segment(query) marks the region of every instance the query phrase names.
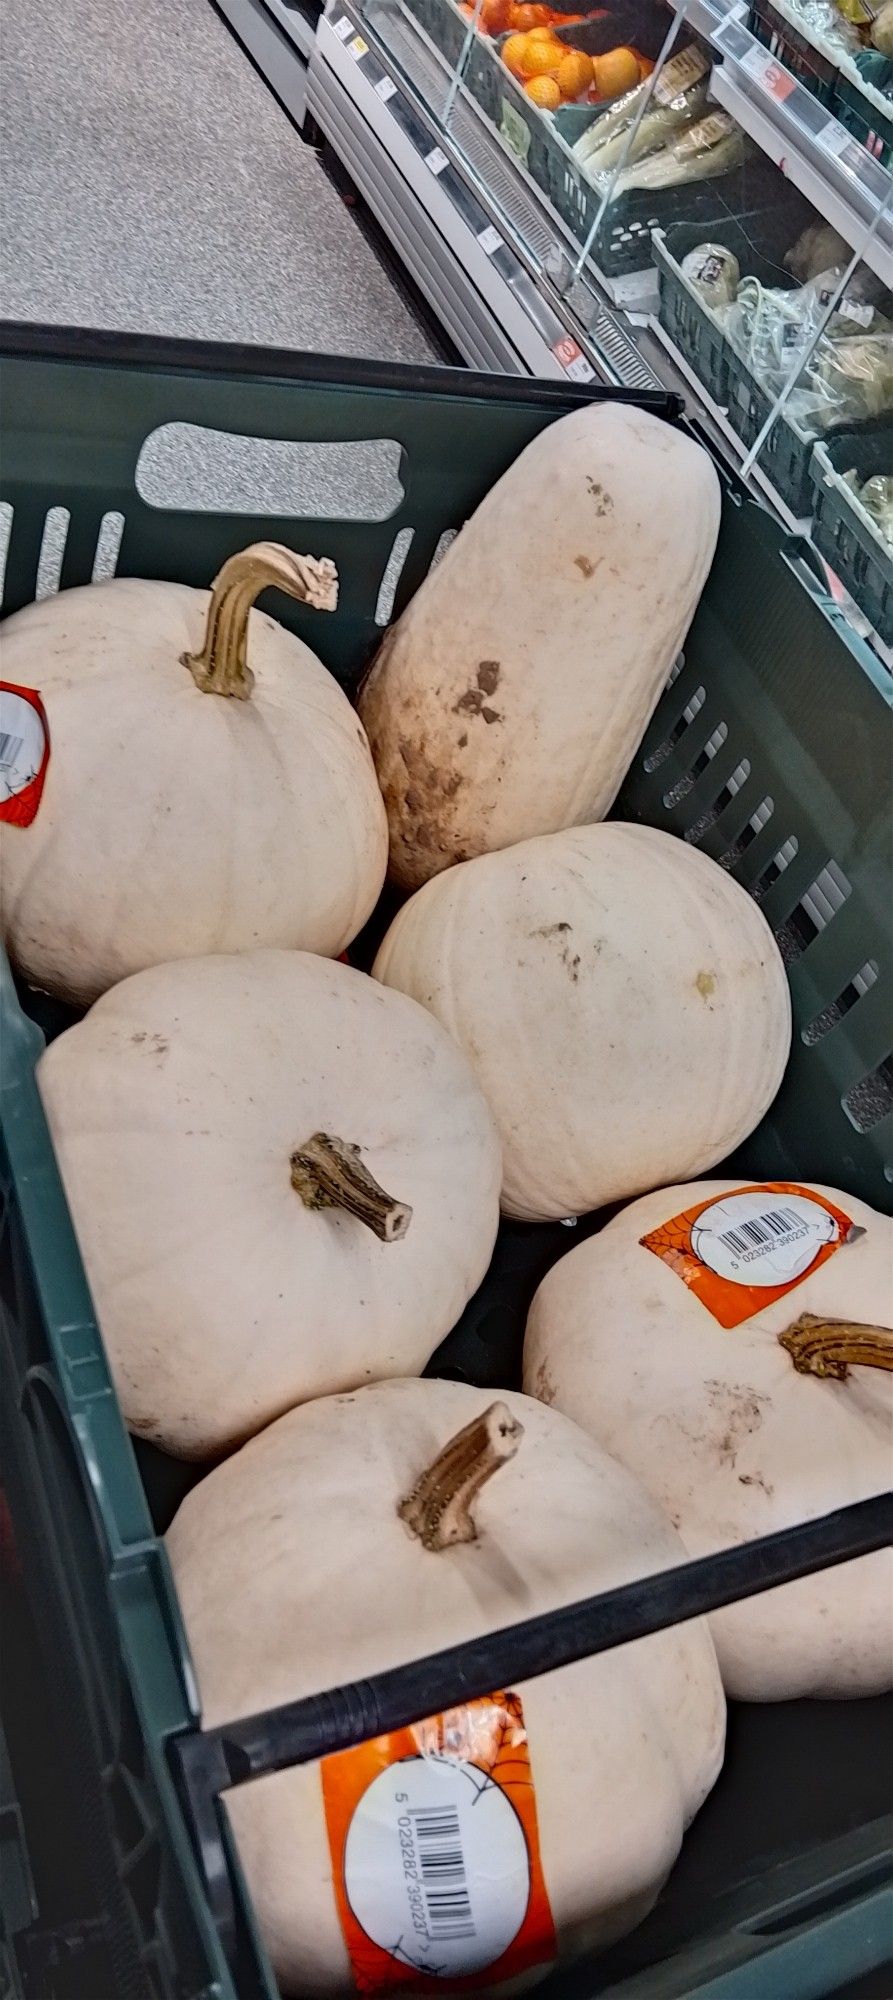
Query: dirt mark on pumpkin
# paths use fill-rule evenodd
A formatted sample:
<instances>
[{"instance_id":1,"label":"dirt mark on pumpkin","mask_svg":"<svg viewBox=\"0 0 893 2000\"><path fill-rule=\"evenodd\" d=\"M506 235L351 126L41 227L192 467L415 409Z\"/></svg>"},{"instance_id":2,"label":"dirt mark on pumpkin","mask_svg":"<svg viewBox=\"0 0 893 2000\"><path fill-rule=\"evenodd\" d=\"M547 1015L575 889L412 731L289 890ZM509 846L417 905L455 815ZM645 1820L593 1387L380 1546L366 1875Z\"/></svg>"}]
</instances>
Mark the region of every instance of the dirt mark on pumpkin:
<instances>
[{"instance_id":1,"label":"dirt mark on pumpkin","mask_svg":"<svg viewBox=\"0 0 893 2000\"><path fill-rule=\"evenodd\" d=\"M501 713L486 705L486 700L495 693L499 683L501 671L500 662L492 660L482 660L478 665L476 672L476 685L470 686L454 704L453 713L460 714L479 715L486 723L490 724L502 720Z\"/></svg>"},{"instance_id":2,"label":"dirt mark on pumpkin","mask_svg":"<svg viewBox=\"0 0 893 2000\"><path fill-rule=\"evenodd\" d=\"M549 1373L547 1363L543 1361L538 1364L534 1374L532 1392L535 1398L546 1405L554 1406L557 1396L557 1389Z\"/></svg>"},{"instance_id":3,"label":"dirt mark on pumpkin","mask_svg":"<svg viewBox=\"0 0 893 2000\"><path fill-rule=\"evenodd\" d=\"M599 558L594 562L585 555L581 554L573 558L574 565L579 569L584 578L589 579L595 574L603 559Z\"/></svg>"},{"instance_id":4,"label":"dirt mark on pumpkin","mask_svg":"<svg viewBox=\"0 0 893 2000\"><path fill-rule=\"evenodd\" d=\"M713 996L717 983L715 974L707 971L701 971L697 974L694 984L701 997L707 1002Z\"/></svg>"},{"instance_id":5,"label":"dirt mark on pumpkin","mask_svg":"<svg viewBox=\"0 0 893 2000\"><path fill-rule=\"evenodd\" d=\"M612 497L605 490L601 484L590 477L587 477L587 488L595 503L595 511L599 518L604 517L614 511L614 503Z\"/></svg>"},{"instance_id":6,"label":"dirt mark on pumpkin","mask_svg":"<svg viewBox=\"0 0 893 2000\"><path fill-rule=\"evenodd\" d=\"M705 1384L709 1404L716 1417L719 1434L715 1440L720 1462L734 1467L738 1453L748 1438L760 1428L765 1413L764 1406L770 1399L752 1389L713 1380Z\"/></svg>"},{"instance_id":7,"label":"dirt mark on pumpkin","mask_svg":"<svg viewBox=\"0 0 893 2000\"><path fill-rule=\"evenodd\" d=\"M566 968L573 983L578 983L581 955L573 952L567 939L572 930L570 921L562 920L549 925L536 928L530 933L530 937L541 937L548 940L561 940L561 959Z\"/></svg>"}]
</instances>

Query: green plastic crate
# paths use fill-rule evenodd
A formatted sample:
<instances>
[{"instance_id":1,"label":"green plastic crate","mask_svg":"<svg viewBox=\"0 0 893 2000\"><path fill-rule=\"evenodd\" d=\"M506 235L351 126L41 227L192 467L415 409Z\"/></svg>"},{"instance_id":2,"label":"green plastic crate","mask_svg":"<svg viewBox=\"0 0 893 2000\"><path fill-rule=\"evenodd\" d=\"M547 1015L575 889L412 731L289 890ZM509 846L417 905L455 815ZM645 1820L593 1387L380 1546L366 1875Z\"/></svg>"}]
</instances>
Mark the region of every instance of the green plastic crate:
<instances>
[{"instance_id":1,"label":"green plastic crate","mask_svg":"<svg viewBox=\"0 0 893 2000\"><path fill-rule=\"evenodd\" d=\"M271 2000L275 1990L224 1822L212 1801L196 1847L177 1775L215 1739L199 1734L195 1682L164 1551L156 1537L195 1471L130 1444L123 1429L33 1075L44 1037L65 1024L65 1011L14 987L5 968L1 981L0 1173L4 1234L0 1352L3 1476L71 1766L83 1849L104 1923L117 2000ZM586 394L568 387L102 335L80 336L15 329L2 336L2 497L12 508L5 609L33 596L49 509L68 510L61 587L88 580L107 517L124 517L117 571L205 584L229 551L261 535L333 554L343 577L339 613L312 637L344 684L354 686L379 632L376 603L397 535L413 531L395 599L398 608L427 571L445 529L455 528L527 442ZM888 1206L891 1127L888 1013L892 946L884 841L887 700L881 668L845 644L820 605L804 594L772 519L729 479L716 566L678 668L628 775L618 810L700 843L759 897L789 965L796 1028L791 1066L774 1110L734 1163L736 1173L824 1179ZM887 1769L880 1748L889 1702L736 1708L725 1769L652 1916L622 1946L543 1985L542 2000L830 2000L844 1984L878 1976L889 1943ZM269 440L398 441L402 493L386 520L166 511L137 492L136 469L145 438L170 422ZM542 1271L568 1244L563 1229L505 1225L490 1275L431 1369L488 1383L516 1381L526 1305ZM234 1921L227 1947L211 1909L230 1903ZM278 599L276 609L300 632L302 608Z\"/></svg>"},{"instance_id":2,"label":"green plastic crate","mask_svg":"<svg viewBox=\"0 0 893 2000\"><path fill-rule=\"evenodd\" d=\"M862 482L878 472L893 476L893 423L868 430L838 433L828 442L815 445L810 469L815 491L813 534L815 544L872 624L886 646L893 648L893 553L872 521L859 506L842 475L855 468Z\"/></svg>"},{"instance_id":3,"label":"green plastic crate","mask_svg":"<svg viewBox=\"0 0 893 2000\"><path fill-rule=\"evenodd\" d=\"M795 242L802 228L812 220L812 212L795 190L783 184L772 207L733 218L723 213L695 223L689 221L655 233L651 249L658 274L660 323L719 408L727 407L729 399L729 347L722 324L699 293L688 282L681 268L686 254L707 241L722 244L737 257L742 275L754 273L766 284L785 281L784 254Z\"/></svg>"}]
</instances>

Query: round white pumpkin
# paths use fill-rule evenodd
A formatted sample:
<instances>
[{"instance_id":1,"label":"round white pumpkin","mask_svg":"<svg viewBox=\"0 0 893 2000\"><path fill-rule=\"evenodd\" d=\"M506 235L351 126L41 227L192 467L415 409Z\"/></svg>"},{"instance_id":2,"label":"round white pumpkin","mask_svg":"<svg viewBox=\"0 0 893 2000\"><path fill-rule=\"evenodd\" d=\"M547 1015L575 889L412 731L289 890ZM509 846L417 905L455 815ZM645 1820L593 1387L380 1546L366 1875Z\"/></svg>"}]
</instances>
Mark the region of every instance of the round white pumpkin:
<instances>
[{"instance_id":1,"label":"round white pumpkin","mask_svg":"<svg viewBox=\"0 0 893 2000\"><path fill-rule=\"evenodd\" d=\"M396 882L413 889L449 864L541 834L602 818L615 797L695 612L713 558L720 517L720 487L711 459L691 438L648 413L615 402L590 405L547 427L497 482L384 640L359 701L390 818L390 869Z\"/></svg>"},{"instance_id":2,"label":"round white pumpkin","mask_svg":"<svg viewBox=\"0 0 893 2000\"><path fill-rule=\"evenodd\" d=\"M682 1561L680 1539L640 1485L572 1423L515 1393L489 1411L486 1392L450 1381L400 1381L317 1402L290 1413L202 1481L183 1502L166 1540L198 1676L204 1723L211 1726L360 1678ZM704 1622L697 1620L517 1686L527 1735L545 1885L561 1955L605 1947L645 1916L675 1858L683 1833L719 1773L724 1744L724 1704L715 1656ZM284 1993L346 1996L355 1990L336 1905L319 1764L264 1777L228 1794L227 1802L259 1921ZM376 1869L401 1866L396 1827L386 1820L377 1830ZM472 1911L493 1913L493 1884L471 1872ZM494 1472L473 1498L480 1470Z\"/></svg>"},{"instance_id":3,"label":"round white pumpkin","mask_svg":"<svg viewBox=\"0 0 893 2000\"><path fill-rule=\"evenodd\" d=\"M337 955L362 927L378 897L387 864L386 818L363 728L343 691L306 645L249 603L268 584L331 611L337 592L334 568L261 543L227 562L211 592L132 578L63 591L8 618L3 633L3 679L41 692L51 749L42 798L31 824L2 826L0 916L9 954L28 980L57 995L85 1005L117 981L153 962L274 945Z\"/></svg>"},{"instance_id":4,"label":"round white pumpkin","mask_svg":"<svg viewBox=\"0 0 893 2000\"><path fill-rule=\"evenodd\" d=\"M711 860L674 837L640 826L613 822L556 833L454 868L426 885L400 910L378 953L374 975L428 1006L467 1052L497 1120L504 1154L503 1208L527 1220L575 1215L719 1163L754 1128L777 1092L790 1046L790 998L782 962L767 925L753 900Z\"/></svg>"},{"instance_id":5,"label":"round white pumpkin","mask_svg":"<svg viewBox=\"0 0 893 2000\"><path fill-rule=\"evenodd\" d=\"M377 1378L421 1370L487 1271L498 1224L500 1151L491 1116L465 1059L426 1012L341 963L297 953L263 952L183 961L146 970L106 994L82 1021L52 1043L38 1064L39 1085L125 1417L133 1430L183 1457L201 1457L242 1440L296 1402Z\"/></svg>"},{"instance_id":6,"label":"round white pumpkin","mask_svg":"<svg viewBox=\"0 0 893 2000\"><path fill-rule=\"evenodd\" d=\"M692 1557L792 1526L887 1489L893 1453L893 1376L865 1360L893 1356L891 1305L893 1223L851 1196L803 1183L804 1192L827 1196L854 1225L854 1234L790 1290L736 1325L723 1325L674 1267L640 1241L696 1205L735 1194L749 1183L717 1180L661 1189L634 1203L553 1267L534 1297L525 1340L524 1379L527 1390L569 1413L644 1481L675 1522ZM891 1555L882 1550L715 1612L711 1625L727 1690L732 1696L758 1700L874 1694L891 1686ZM766 1258L752 1252L742 1269L765 1280L795 1268L828 1234L826 1210L795 1198L794 1211L807 1227ZM749 1204L754 1244L766 1238L759 1212L790 1209L790 1194L763 1194ZM799 1372L811 1365L844 1367L843 1379ZM748 1204L719 1216L717 1227L733 1230ZM779 1339L788 1329L799 1365Z\"/></svg>"}]
</instances>

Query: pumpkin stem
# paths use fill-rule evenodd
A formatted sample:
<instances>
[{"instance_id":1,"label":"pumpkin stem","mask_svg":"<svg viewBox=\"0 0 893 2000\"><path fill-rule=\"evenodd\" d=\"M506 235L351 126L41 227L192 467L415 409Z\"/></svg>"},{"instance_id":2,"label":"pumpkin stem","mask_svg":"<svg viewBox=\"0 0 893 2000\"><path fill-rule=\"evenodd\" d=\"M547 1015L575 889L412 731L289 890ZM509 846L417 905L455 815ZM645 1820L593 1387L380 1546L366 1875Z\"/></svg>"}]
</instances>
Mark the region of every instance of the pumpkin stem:
<instances>
[{"instance_id":1,"label":"pumpkin stem","mask_svg":"<svg viewBox=\"0 0 893 2000\"><path fill-rule=\"evenodd\" d=\"M789 1354L798 1372L842 1381L846 1379L850 1365L893 1371L893 1330L885 1327L836 1319L826 1319L804 1312L788 1329L778 1335L779 1342Z\"/></svg>"},{"instance_id":2,"label":"pumpkin stem","mask_svg":"<svg viewBox=\"0 0 893 2000\"><path fill-rule=\"evenodd\" d=\"M309 1209L340 1208L354 1215L385 1243L398 1240L406 1234L412 1215L411 1207L394 1199L384 1191L360 1160L360 1147L323 1132L316 1132L305 1144L291 1155L291 1183Z\"/></svg>"},{"instance_id":3,"label":"pumpkin stem","mask_svg":"<svg viewBox=\"0 0 893 2000\"><path fill-rule=\"evenodd\" d=\"M453 1437L398 1506L398 1515L428 1550L433 1551L478 1539L470 1508L484 1484L501 1465L515 1456L524 1427L513 1418L504 1403L496 1402Z\"/></svg>"},{"instance_id":4,"label":"pumpkin stem","mask_svg":"<svg viewBox=\"0 0 893 2000\"><path fill-rule=\"evenodd\" d=\"M277 543L261 541L228 558L212 583L203 647L198 654L183 653L181 662L189 669L198 688L205 692L243 699L249 698L254 679L246 658L249 613L258 592L271 585L323 612L336 610L339 580L332 560L299 555Z\"/></svg>"}]
</instances>

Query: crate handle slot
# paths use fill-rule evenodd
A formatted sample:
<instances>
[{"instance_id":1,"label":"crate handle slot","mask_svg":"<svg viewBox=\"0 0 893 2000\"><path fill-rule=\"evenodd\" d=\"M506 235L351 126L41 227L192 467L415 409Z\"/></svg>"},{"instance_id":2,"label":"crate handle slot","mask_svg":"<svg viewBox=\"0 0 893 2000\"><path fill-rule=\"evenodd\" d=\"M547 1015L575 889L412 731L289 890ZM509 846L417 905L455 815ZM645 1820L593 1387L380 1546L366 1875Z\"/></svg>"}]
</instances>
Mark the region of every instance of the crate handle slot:
<instances>
[{"instance_id":1,"label":"crate handle slot","mask_svg":"<svg viewBox=\"0 0 893 2000\"><path fill-rule=\"evenodd\" d=\"M397 440L385 437L339 441L268 439L181 422L161 424L144 439L136 465L135 486L144 504L159 511L301 519L382 522L391 518L405 501L403 447Z\"/></svg>"}]
</instances>

